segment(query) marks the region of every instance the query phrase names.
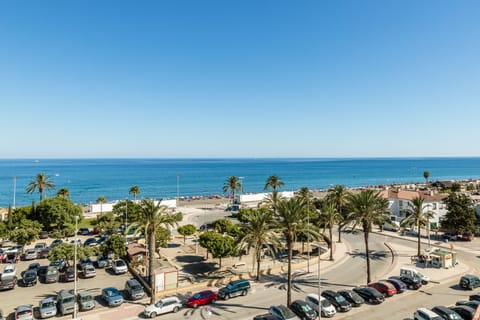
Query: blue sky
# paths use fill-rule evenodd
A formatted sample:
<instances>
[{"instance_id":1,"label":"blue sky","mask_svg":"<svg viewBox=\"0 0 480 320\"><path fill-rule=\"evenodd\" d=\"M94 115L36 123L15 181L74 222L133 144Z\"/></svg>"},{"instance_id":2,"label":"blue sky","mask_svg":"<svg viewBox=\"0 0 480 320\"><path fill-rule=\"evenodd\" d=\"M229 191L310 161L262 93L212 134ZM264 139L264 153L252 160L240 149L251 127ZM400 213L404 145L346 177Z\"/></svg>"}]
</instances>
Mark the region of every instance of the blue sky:
<instances>
[{"instance_id":1,"label":"blue sky","mask_svg":"<svg viewBox=\"0 0 480 320\"><path fill-rule=\"evenodd\" d=\"M477 139L480 114L480 1L355 1L56 1L35 1L0 1L0 108L2 116L1 158L140 157L385 157L411 156L480 156Z\"/></svg>"}]
</instances>

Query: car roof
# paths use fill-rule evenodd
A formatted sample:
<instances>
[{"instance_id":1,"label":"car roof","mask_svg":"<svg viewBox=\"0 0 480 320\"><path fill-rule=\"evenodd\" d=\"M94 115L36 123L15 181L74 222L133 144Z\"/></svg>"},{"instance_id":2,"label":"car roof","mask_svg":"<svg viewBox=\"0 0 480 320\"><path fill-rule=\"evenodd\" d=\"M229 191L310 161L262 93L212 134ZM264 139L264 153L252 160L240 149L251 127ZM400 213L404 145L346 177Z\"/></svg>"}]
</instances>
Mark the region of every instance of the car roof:
<instances>
[{"instance_id":1,"label":"car roof","mask_svg":"<svg viewBox=\"0 0 480 320\"><path fill-rule=\"evenodd\" d=\"M41 300L40 299L40 303L53 302L55 302L55 299L52 297L48 297L46 298L45 298Z\"/></svg>"},{"instance_id":2,"label":"car roof","mask_svg":"<svg viewBox=\"0 0 480 320\"><path fill-rule=\"evenodd\" d=\"M31 304L27 305L21 305L16 308L17 312L25 311L27 310L31 310L32 306Z\"/></svg>"},{"instance_id":3,"label":"car roof","mask_svg":"<svg viewBox=\"0 0 480 320\"><path fill-rule=\"evenodd\" d=\"M58 295L63 297L68 296L73 296L73 294L67 290L61 290L58 294Z\"/></svg>"},{"instance_id":4,"label":"car roof","mask_svg":"<svg viewBox=\"0 0 480 320\"><path fill-rule=\"evenodd\" d=\"M88 296L92 296L92 294L90 292L86 291L82 291L77 294L82 297Z\"/></svg>"},{"instance_id":5,"label":"car roof","mask_svg":"<svg viewBox=\"0 0 480 320\"><path fill-rule=\"evenodd\" d=\"M127 282L129 285L138 284L140 283L135 279L130 279L128 280L127 281Z\"/></svg>"},{"instance_id":6,"label":"car roof","mask_svg":"<svg viewBox=\"0 0 480 320\"><path fill-rule=\"evenodd\" d=\"M450 314L454 312L454 311L444 306L436 306L431 310L435 311L437 310L441 312Z\"/></svg>"}]
</instances>

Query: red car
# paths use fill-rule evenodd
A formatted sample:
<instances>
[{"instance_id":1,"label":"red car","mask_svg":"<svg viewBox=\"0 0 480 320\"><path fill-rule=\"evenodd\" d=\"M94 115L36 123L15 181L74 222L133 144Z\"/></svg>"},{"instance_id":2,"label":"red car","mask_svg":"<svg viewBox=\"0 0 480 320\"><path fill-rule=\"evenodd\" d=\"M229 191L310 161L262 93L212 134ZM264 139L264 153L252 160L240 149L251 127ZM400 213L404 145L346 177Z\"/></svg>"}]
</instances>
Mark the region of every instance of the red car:
<instances>
[{"instance_id":1,"label":"red car","mask_svg":"<svg viewBox=\"0 0 480 320\"><path fill-rule=\"evenodd\" d=\"M373 287L374 288L385 296L388 297L390 297L396 294L397 293L396 289L391 283L384 281L381 281L377 282L368 284L369 287Z\"/></svg>"},{"instance_id":2,"label":"red car","mask_svg":"<svg viewBox=\"0 0 480 320\"><path fill-rule=\"evenodd\" d=\"M186 303L187 306L195 308L202 305L206 305L207 304L216 302L218 299L218 295L210 290L206 290L196 293L189 298L188 299Z\"/></svg>"}]
</instances>

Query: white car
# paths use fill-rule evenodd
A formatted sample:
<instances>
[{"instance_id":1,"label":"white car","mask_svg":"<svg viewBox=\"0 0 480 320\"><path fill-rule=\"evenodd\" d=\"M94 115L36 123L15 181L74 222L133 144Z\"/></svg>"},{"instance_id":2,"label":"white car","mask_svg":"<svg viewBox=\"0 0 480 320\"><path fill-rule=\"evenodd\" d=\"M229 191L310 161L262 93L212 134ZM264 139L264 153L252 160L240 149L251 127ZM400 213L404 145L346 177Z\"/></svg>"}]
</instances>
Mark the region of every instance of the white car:
<instances>
[{"instance_id":1,"label":"white car","mask_svg":"<svg viewBox=\"0 0 480 320\"><path fill-rule=\"evenodd\" d=\"M118 259L114 261L113 260L112 266L113 272L116 274L128 273L128 269L126 264L122 259Z\"/></svg>"},{"instance_id":2,"label":"white car","mask_svg":"<svg viewBox=\"0 0 480 320\"><path fill-rule=\"evenodd\" d=\"M14 264L10 264L6 266L5 267L1 275L1 278L15 277L16 275L16 265Z\"/></svg>"},{"instance_id":3,"label":"white car","mask_svg":"<svg viewBox=\"0 0 480 320\"><path fill-rule=\"evenodd\" d=\"M144 315L150 318L154 318L158 315L172 312L175 313L179 311L182 307L182 304L178 297L167 297L160 300L153 304L146 306L144 310Z\"/></svg>"},{"instance_id":4,"label":"white car","mask_svg":"<svg viewBox=\"0 0 480 320\"><path fill-rule=\"evenodd\" d=\"M331 317L335 315L336 314L336 310L334 306L325 298L321 296L320 298L321 306L321 316L324 317ZM319 308L319 296L316 294L308 294L305 299L305 300L312 308L313 309L318 312Z\"/></svg>"}]
</instances>

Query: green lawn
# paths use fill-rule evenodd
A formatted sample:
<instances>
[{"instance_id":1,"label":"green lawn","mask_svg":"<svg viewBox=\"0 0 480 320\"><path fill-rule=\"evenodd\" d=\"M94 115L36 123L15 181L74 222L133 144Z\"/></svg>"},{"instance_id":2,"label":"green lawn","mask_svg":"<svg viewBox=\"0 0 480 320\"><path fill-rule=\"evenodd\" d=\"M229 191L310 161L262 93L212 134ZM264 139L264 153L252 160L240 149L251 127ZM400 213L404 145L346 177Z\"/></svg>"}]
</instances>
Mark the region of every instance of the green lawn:
<instances>
[{"instance_id":1,"label":"green lawn","mask_svg":"<svg viewBox=\"0 0 480 320\"><path fill-rule=\"evenodd\" d=\"M91 218L89 219L84 219L78 223L78 228L92 228L94 227L92 223L95 221L95 218Z\"/></svg>"}]
</instances>

